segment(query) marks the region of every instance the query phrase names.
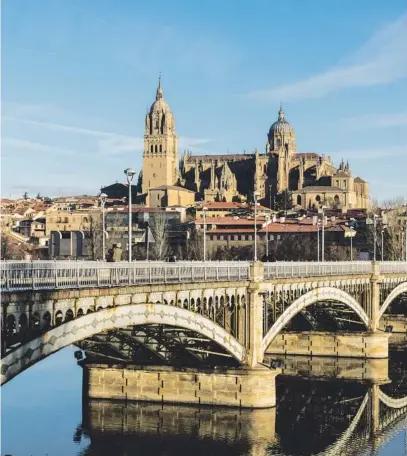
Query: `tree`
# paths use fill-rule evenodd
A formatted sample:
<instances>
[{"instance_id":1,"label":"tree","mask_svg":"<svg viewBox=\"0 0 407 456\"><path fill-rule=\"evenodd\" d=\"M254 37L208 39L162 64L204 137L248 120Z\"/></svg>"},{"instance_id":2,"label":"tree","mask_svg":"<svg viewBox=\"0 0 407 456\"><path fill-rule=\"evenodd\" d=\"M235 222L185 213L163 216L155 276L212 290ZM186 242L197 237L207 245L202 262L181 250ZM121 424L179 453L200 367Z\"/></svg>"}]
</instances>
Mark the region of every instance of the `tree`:
<instances>
[{"instance_id":1,"label":"tree","mask_svg":"<svg viewBox=\"0 0 407 456\"><path fill-rule=\"evenodd\" d=\"M287 189L286 189L276 195L275 201L275 205L274 209L277 210L288 210L292 209L293 204L292 193Z\"/></svg>"},{"instance_id":2,"label":"tree","mask_svg":"<svg viewBox=\"0 0 407 456\"><path fill-rule=\"evenodd\" d=\"M29 197L28 196L27 190L26 192L24 192L23 196L24 200L28 200Z\"/></svg>"},{"instance_id":3,"label":"tree","mask_svg":"<svg viewBox=\"0 0 407 456\"><path fill-rule=\"evenodd\" d=\"M2 235L1 238L1 259L4 260L11 259L12 257L11 249L9 240L7 236Z\"/></svg>"},{"instance_id":4,"label":"tree","mask_svg":"<svg viewBox=\"0 0 407 456\"><path fill-rule=\"evenodd\" d=\"M151 227L154 238L154 242L152 245L151 252L153 259L159 260L163 260L167 257L169 252L168 233L166 223L166 217L162 214L157 214L154 218L154 222Z\"/></svg>"},{"instance_id":5,"label":"tree","mask_svg":"<svg viewBox=\"0 0 407 456\"><path fill-rule=\"evenodd\" d=\"M383 237L383 259L391 261L404 259L405 245L405 229L407 229L407 222L403 222L403 218L402 213L407 214L407 206L403 205L405 199L401 198L388 199L384 204L389 209L383 210L377 207L372 208L369 217L366 227L366 241L368 245L371 258L374 256L374 245L376 242L376 259L380 260L382 256L382 235ZM376 215L376 224L373 222Z\"/></svg>"},{"instance_id":6,"label":"tree","mask_svg":"<svg viewBox=\"0 0 407 456\"><path fill-rule=\"evenodd\" d=\"M41 196L39 191L36 196L36 199L39 200L41 199Z\"/></svg>"}]
</instances>

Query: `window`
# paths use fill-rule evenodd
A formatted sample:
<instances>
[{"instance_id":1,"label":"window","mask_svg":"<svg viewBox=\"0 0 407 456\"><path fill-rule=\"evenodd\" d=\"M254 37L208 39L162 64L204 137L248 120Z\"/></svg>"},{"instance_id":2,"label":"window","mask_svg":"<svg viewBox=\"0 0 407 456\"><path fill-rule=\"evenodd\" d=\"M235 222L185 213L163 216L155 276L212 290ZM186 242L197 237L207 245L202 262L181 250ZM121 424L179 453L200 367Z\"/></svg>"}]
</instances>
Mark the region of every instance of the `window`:
<instances>
[{"instance_id":1,"label":"window","mask_svg":"<svg viewBox=\"0 0 407 456\"><path fill-rule=\"evenodd\" d=\"M150 149L152 154L153 152L153 145L152 144Z\"/></svg>"},{"instance_id":2,"label":"window","mask_svg":"<svg viewBox=\"0 0 407 456\"><path fill-rule=\"evenodd\" d=\"M162 145L160 145L159 148L160 154L162 151Z\"/></svg>"},{"instance_id":3,"label":"window","mask_svg":"<svg viewBox=\"0 0 407 456\"><path fill-rule=\"evenodd\" d=\"M238 235L234 235L234 239L235 241L239 240L239 236Z\"/></svg>"},{"instance_id":4,"label":"window","mask_svg":"<svg viewBox=\"0 0 407 456\"><path fill-rule=\"evenodd\" d=\"M157 145L155 145L155 153L157 153Z\"/></svg>"},{"instance_id":5,"label":"window","mask_svg":"<svg viewBox=\"0 0 407 456\"><path fill-rule=\"evenodd\" d=\"M221 235L218 237L220 238L218 239L223 241L224 240L224 236L222 235Z\"/></svg>"}]
</instances>

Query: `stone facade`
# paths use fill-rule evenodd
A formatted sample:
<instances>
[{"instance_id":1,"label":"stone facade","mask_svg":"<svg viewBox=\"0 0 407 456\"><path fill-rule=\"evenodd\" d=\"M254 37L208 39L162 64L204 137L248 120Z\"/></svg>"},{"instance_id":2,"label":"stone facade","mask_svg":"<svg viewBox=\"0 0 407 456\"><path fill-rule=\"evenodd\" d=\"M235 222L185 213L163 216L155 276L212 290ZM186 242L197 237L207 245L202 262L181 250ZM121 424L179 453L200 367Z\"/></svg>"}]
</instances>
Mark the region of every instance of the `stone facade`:
<instances>
[{"instance_id":1,"label":"stone facade","mask_svg":"<svg viewBox=\"0 0 407 456\"><path fill-rule=\"evenodd\" d=\"M330 157L313 153L297 153L296 135L293 128L285 118L284 110L280 108L277 121L272 124L268 132L265 153L261 154L257 151L250 154L196 155L185 152L181 161L181 169L178 168L178 142L175 132L175 124L174 117L163 97L162 87L159 82L155 101L146 116L143 163L143 193L147 194L150 189L164 185L173 185L177 184L195 192L196 200L215 201L251 201L253 193L256 189L261 202L269 206L277 194L285 190L292 192L294 205L298 208L317 208L322 205L340 208L344 211L351 208L369 208L369 185L361 178L352 176L349 164L342 161L339 167L335 167Z\"/></svg>"}]
</instances>

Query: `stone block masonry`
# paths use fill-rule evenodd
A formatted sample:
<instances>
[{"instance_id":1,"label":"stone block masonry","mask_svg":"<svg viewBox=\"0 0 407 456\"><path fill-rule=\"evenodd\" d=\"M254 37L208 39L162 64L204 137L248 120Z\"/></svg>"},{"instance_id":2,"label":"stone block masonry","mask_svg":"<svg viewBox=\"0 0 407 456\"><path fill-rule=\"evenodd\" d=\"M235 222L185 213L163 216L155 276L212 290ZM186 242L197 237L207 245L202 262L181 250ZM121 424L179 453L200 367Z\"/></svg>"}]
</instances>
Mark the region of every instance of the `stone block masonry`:
<instances>
[{"instance_id":1,"label":"stone block masonry","mask_svg":"<svg viewBox=\"0 0 407 456\"><path fill-rule=\"evenodd\" d=\"M306 332L287 332L278 334L269 346L265 353L270 354L296 355L317 356L328 356L358 358L388 358L388 345L389 333L378 332L370 333L365 332L361 333L358 332L336 333L308 331Z\"/></svg>"},{"instance_id":2,"label":"stone block masonry","mask_svg":"<svg viewBox=\"0 0 407 456\"><path fill-rule=\"evenodd\" d=\"M84 392L90 399L108 399L170 403L199 404L248 408L267 408L276 406L276 397L275 378L281 371L260 366L253 368L246 368L204 371L192 368L180 369L164 366L129 366L97 364L84 364Z\"/></svg>"}]
</instances>

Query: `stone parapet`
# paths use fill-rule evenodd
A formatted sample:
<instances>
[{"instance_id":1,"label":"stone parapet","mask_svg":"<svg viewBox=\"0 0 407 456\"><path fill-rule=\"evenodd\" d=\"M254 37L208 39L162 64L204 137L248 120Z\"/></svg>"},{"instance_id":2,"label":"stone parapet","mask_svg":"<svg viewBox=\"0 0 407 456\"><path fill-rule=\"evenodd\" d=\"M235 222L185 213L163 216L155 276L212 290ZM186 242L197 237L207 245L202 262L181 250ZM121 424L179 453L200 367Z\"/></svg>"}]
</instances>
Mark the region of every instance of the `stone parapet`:
<instances>
[{"instance_id":1,"label":"stone parapet","mask_svg":"<svg viewBox=\"0 0 407 456\"><path fill-rule=\"evenodd\" d=\"M308 331L306 332L291 332L279 333L268 347L266 351L267 354L299 355L314 356L328 356L341 357L364 358L388 358L388 344L389 334L381 332L349 332L345 333L341 332L334 333L324 332Z\"/></svg>"},{"instance_id":2,"label":"stone parapet","mask_svg":"<svg viewBox=\"0 0 407 456\"><path fill-rule=\"evenodd\" d=\"M275 377L279 374L280 370L274 370L261 366L250 369L227 369L216 371L212 370L204 371L190 368L182 370L164 366L151 366L145 367L96 364L84 364L84 390L89 398L96 399L108 399L193 404L198 405L202 404L248 408L261 408L274 407L276 403Z\"/></svg>"}]
</instances>

